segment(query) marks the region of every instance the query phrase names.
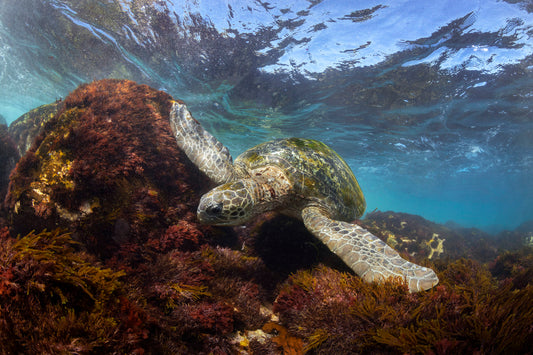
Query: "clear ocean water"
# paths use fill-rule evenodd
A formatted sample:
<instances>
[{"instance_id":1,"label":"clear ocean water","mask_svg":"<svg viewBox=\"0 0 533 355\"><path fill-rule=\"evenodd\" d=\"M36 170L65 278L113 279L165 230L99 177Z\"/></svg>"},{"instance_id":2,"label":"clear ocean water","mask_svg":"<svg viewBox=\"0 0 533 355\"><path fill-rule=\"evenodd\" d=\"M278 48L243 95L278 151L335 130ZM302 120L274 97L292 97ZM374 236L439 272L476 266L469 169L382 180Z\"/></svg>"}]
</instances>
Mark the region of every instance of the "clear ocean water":
<instances>
[{"instance_id":1,"label":"clear ocean water","mask_svg":"<svg viewBox=\"0 0 533 355\"><path fill-rule=\"evenodd\" d=\"M10 123L25 112L65 96L81 83L103 78L127 78L164 90L186 102L194 116L237 155L247 148L268 139L291 136L308 137L324 141L345 158L359 180L368 203L367 212L375 209L414 213L441 224L448 221L493 232L514 228L533 217L533 6L530 0L356 1L311 0L305 1L257 1L51 0L0 0L0 119Z\"/></svg>"}]
</instances>

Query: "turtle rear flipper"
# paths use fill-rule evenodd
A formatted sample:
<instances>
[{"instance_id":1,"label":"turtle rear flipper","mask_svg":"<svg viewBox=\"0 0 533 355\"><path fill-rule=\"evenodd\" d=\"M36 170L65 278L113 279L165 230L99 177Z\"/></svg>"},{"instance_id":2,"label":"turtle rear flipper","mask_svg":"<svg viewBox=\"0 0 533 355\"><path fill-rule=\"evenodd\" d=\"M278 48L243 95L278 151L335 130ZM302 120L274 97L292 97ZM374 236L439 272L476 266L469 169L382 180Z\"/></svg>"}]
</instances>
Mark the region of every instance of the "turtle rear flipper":
<instances>
[{"instance_id":1,"label":"turtle rear flipper","mask_svg":"<svg viewBox=\"0 0 533 355\"><path fill-rule=\"evenodd\" d=\"M430 289L438 283L438 278L433 270L410 262L404 259L393 249L381 240L363 228L357 225L331 219L323 214L318 207L307 207L302 212L302 218L307 229L325 244L351 268L358 275L368 282L381 282L391 277L399 277L405 280L411 293Z\"/></svg>"},{"instance_id":2,"label":"turtle rear flipper","mask_svg":"<svg viewBox=\"0 0 533 355\"><path fill-rule=\"evenodd\" d=\"M182 149L191 161L216 184L223 184L234 180L235 172L232 162L232 158L227 148L201 126L199 122L192 117L186 106L182 103L175 101L172 106L170 114L170 126L176 138L178 146Z\"/></svg>"}]
</instances>

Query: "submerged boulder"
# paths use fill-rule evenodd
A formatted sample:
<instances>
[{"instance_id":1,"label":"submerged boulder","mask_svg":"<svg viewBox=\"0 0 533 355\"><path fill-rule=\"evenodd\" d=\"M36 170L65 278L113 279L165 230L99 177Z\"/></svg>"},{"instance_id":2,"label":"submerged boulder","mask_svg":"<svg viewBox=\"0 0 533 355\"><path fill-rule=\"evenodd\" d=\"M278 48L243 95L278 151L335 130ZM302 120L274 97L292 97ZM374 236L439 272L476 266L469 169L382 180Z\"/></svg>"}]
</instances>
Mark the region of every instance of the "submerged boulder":
<instances>
[{"instance_id":1,"label":"submerged boulder","mask_svg":"<svg viewBox=\"0 0 533 355\"><path fill-rule=\"evenodd\" d=\"M14 127L31 126L25 132L41 131L14 170L6 199L10 222L16 233L25 234L33 230L63 228L71 232L90 249L105 254L107 249L122 243L143 240L160 233L179 220L193 220L200 187L209 183L178 149L168 123L168 117L172 99L167 93L125 80L102 80L81 86L71 93L63 102L36 110L43 115L25 115L22 122L15 122ZM23 150L32 133L19 133L19 149Z\"/></svg>"},{"instance_id":2,"label":"submerged boulder","mask_svg":"<svg viewBox=\"0 0 533 355\"><path fill-rule=\"evenodd\" d=\"M53 103L40 106L26 113L13 122L11 124L8 129L9 134L14 138L20 156L23 156L30 148L35 138L42 130L46 122L53 118L62 107L63 105L63 101L57 101Z\"/></svg>"},{"instance_id":3,"label":"submerged boulder","mask_svg":"<svg viewBox=\"0 0 533 355\"><path fill-rule=\"evenodd\" d=\"M368 214L362 222L364 226L401 253L408 254L416 263L428 259L433 261L440 260L453 260L465 257L472 258L481 262L487 262L497 256L497 244L494 237L478 229L470 228L450 227L427 220L420 216L406 213L387 211L375 211Z\"/></svg>"},{"instance_id":4,"label":"submerged boulder","mask_svg":"<svg viewBox=\"0 0 533 355\"><path fill-rule=\"evenodd\" d=\"M19 155L16 148L14 143L8 132L7 126L0 121L0 205L5 195L7 188L9 180L9 175L11 171L15 166L16 163L19 158Z\"/></svg>"},{"instance_id":5,"label":"submerged boulder","mask_svg":"<svg viewBox=\"0 0 533 355\"><path fill-rule=\"evenodd\" d=\"M41 106L30 111L17 119L11 125L7 126L4 118L0 115L0 206L3 201L8 187L10 173L14 168L17 162L31 146L34 139L40 133L46 122L54 116L62 105L61 100L54 103Z\"/></svg>"}]
</instances>

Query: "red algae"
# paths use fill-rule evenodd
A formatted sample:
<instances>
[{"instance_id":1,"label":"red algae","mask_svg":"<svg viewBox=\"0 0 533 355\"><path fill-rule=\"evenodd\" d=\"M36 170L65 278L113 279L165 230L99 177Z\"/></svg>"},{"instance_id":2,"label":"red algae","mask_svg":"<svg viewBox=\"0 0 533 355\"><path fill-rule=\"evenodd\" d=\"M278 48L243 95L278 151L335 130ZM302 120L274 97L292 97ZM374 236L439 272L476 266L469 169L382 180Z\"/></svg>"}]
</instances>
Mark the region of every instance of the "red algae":
<instances>
[{"instance_id":1,"label":"red algae","mask_svg":"<svg viewBox=\"0 0 533 355\"><path fill-rule=\"evenodd\" d=\"M533 338L533 332L527 324L533 320L533 312L528 305L533 299L533 289L531 284L517 292L510 292L512 285L508 282L498 283L492 277L488 270L477 262L463 259L451 264L439 273L440 285L428 292L416 294L407 294L405 285L392 283L378 285L362 283L359 278L321 267L312 273L305 271L293 275L282 289L274 305L274 311L279 314L281 323L289 328L296 336L306 339L306 348L314 353L401 353L441 353L445 351L453 353L500 353L506 351L517 353L526 353L530 342Z\"/></svg>"},{"instance_id":2,"label":"red algae","mask_svg":"<svg viewBox=\"0 0 533 355\"><path fill-rule=\"evenodd\" d=\"M198 195L196 191L208 181L195 170L187 167L188 161L178 149L169 127L168 116L172 99L168 94L125 80L104 80L80 86L65 99L59 112L47 122L31 148L19 163L13 173L6 201L13 227L20 233L60 226L74 232L77 238L89 248L107 254L118 244L139 239L158 233L179 220L181 215L172 215L171 207L185 204L191 207Z\"/></svg>"}]
</instances>

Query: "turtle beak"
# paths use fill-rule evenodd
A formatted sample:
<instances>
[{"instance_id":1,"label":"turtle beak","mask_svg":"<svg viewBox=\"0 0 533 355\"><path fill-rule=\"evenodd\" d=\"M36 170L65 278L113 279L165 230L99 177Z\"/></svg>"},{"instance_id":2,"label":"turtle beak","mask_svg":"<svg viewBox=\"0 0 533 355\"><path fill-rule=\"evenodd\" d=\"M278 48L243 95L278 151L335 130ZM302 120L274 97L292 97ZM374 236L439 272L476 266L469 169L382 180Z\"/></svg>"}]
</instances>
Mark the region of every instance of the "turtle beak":
<instances>
[{"instance_id":1,"label":"turtle beak","mask_svg":"<svg viewBox=\"0 0 533 355\"><path fill-rule=\"evenodd\" d=\"M223 204L220 202L216 202L209 198L204 195L201 199L197 211L197 216L200 222L204 224L214 225L218 224L223 207Z\"/></svg>"},{"instance_id":2,"label":"turtle beak","mask_svg":"<svg viewBox=\"0 0 533 355\"><path fill-rule=\"evenodd\" d=\"M232 221L227 218L224 212L224 205L222 201L219 201L218 194L208 193L202 197L198 206L197 212L197 216L199 220L202 224L215 225L221 226L224 225L231 225Z\"/></svg>"},{"instance_id":3,"label":"turtle beak","mask_svg":"<svg viewBox=\"0 0 533 355\"><path fill-rule=\"evenodd\" d=\"M223 205L221 202L217 203L213 203L213 201L206 201L202 198L198 207L197 212L197 216L200 222L204 224L214 225L218 225L223 224L223 220L221 214L223 209Z\"/></svg>"}]
</instances>

